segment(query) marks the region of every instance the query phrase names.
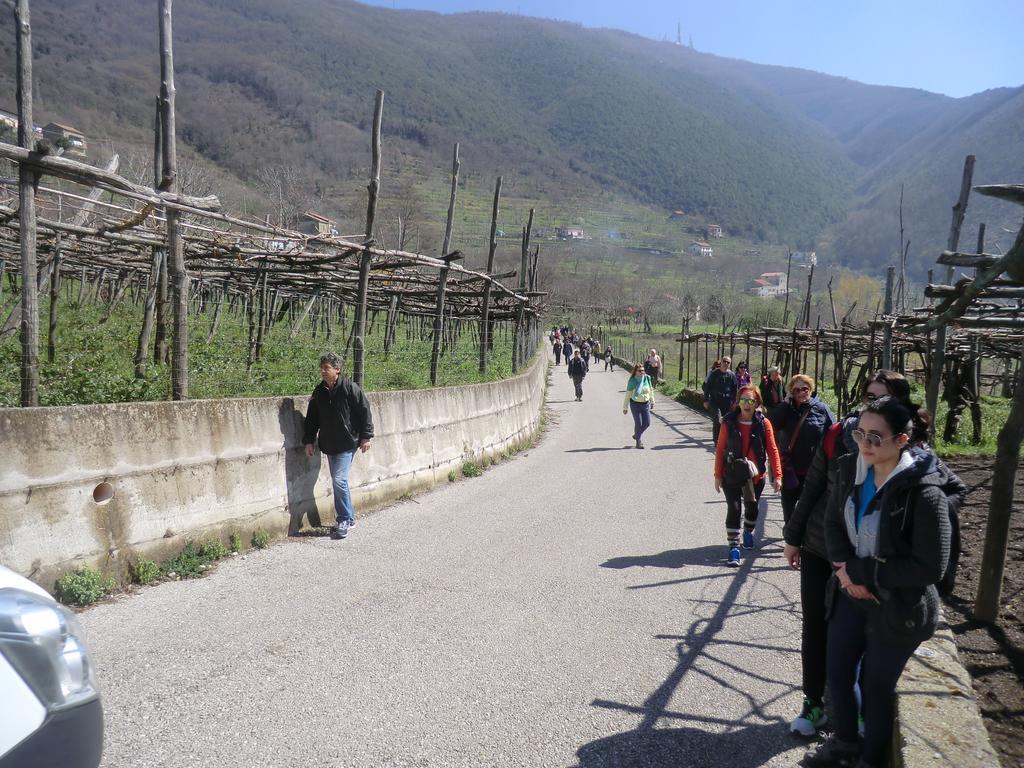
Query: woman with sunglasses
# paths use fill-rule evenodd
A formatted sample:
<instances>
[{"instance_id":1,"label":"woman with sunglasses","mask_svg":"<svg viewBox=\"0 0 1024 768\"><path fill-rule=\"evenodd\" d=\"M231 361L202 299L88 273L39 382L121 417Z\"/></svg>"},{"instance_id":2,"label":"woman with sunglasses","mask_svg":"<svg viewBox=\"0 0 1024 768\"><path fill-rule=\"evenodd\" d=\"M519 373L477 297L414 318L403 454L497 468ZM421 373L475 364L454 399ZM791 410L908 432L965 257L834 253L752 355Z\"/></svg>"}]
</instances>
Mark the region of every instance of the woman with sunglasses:
<instances>
[{"instance_id":1,"label":"woman with sunglasses","mask_svg":"<svg viewBox=\"0 0 1024 768\"><path fill-rule=\"evenodd\" d=\"M716 492L724 492L727 504L726 533L728 544L728 565L740 566L741 515L743 519L742 544L744 549L752 549L754 545L753 533L756 527L759 501L768 475L776 492L780 489L781 464L772 426L760 410L761 398L757 388L749 384L739 389L736 407L723 418L715 458L714 481Z\"/></svg>"},{"instance_id":2,"label":"woman with sunglasses","mask_svg":"<svg viewBox=\"0 0 1024 768\"><path fill-rule=\"evenodd\" d=\"M638 363L633 366L632 373L627 382L625 399L623 405L623 415L631 411L634 422L634 430L633 437L636 449L643 449L642 435L649 428L651 421L651 413L654 409L654 388L650 376L645 373L643 365Z\"/></svg>"},{"instance_id":3,"label":"woman with sunglasses","mask_svg":"<svg viewBox=\"0 0 1024 768\"><path fill-rule=\"evenodd\" d=\"M798 373L791 378L788 384L788 395L785 401L775 408L769 416L776 432L783 468L781 499L784 521L788 522L800 497L814 454L825 433L836 420L830 408L814 395L816 381L808 375Z\"/></svg>"},{"instance_id":4,"label":"woman with sunglasses","mask_svg":"<svg viewBox=\"0 0 1024 768\"><path fill-rule=\"evenodd\" d=\"M829 429L813 459L800 499L783 532L785 543L783 555L793 569L799 569L802 615L802 642L801 649L803 701L802 710L791 723L790 731L812 738L827 722L823 701L826 682L827 622L824 596L833 570L826 553L824 526L827 503L831 496L839 460L845 455L858 452L857 445L853 437L862 409L888 394L912 409L910 383L898 372L883 369L876 372L863 383L861 405ZM951 512L952 523L966 494L966 486L941 460L937 460L937 468L944 478L943 487ZM927 452L928 425L923 413L916 421L909 445L916 452ZM956 574L952 553L945 580L951 583ZM954 525L954 551L957 537Z\"/></svg>"},{"instance_id":5,"label":"woman with sunglasses","mask_svg":"<svg viewBox=\"0 0 1024 768\"><path fill-rule=\"evenodd\" d=\"M942 578L949 554L950 528L944 476L933 453L911 450L911 437L923 422L922 413L887 395L865 405L853 435L860 451L840 458L837 469L836 490L825 517L826 548L835 570L830 595L827 661L828 682L834 713L834 734L804 758L805 766L881 766L891 739L896 684L916 646L933 634L938 621L939 599L935 584ZM861 663L860 681L864 719L863 745L858 738L858 707L854 689Z\"/></svg>"}]
</instances>

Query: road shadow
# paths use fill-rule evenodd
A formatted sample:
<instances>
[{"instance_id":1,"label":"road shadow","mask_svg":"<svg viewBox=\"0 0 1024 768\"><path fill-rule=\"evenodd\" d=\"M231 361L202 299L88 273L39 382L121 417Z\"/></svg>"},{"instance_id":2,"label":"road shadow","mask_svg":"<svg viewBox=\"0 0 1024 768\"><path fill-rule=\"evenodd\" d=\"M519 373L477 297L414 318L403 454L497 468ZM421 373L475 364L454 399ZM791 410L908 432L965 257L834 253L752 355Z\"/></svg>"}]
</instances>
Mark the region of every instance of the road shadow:
<instances>
[{"instance_id":1,"label":"road shadow","mask_svg":"<svg viewBox=\"0 0 1024 768\"><path fill-rule=\"evenodd\" d=\"M636 450L635 445L626 445L619 447L598 447L574 449L568 449L563 452L567 453L581 453L602 452L611 451Z\"/></svg>"},{"instance_id":2,"label":"road shadow","mask_svg":"<svg viewBox=\"0 0 1024 768\"><path fill-rule=\"evenodd\" d=\"M703 434L706 428L706 422L700 421L673 421L659 413L655 412L651 416L657 419L668 429L681 438L677 443L663 446L658 446L654 449L701 448L710 453L715 453L715 446L709 435L704 438ZM701 434L697 434L695 429L693 433L686 428L700 427Z\"/></svg>"},{"instance_id":3,"label":"road shadow","mask_svg":"<svg viewBox=\"0 0 1024 768\"><path fill-rule=\"evenodd\" d=\"M578 763L574 768L711 768L754 768L765 764L768 760L794 746L778 739L779 724L744 725L724 733L705 731L692 727L637 730L614 735L588 743L577 751Z\"/></svg>"},{"instance_id":4,"label":"road shadow","mask_svg":"<svg viewBox=\"0 0 1024 768\"><path fill-rule=\"evenodd\" d=\"M322 523L315 499L315 487L320 471L320 455L317 451L311 459L306 456L303 441L303 414L297 409L293 398L284 398L281 402L278 415L279 425L284 441L285 469L288 512L290 516L288 531L289 535L297 535L303 527L303 517L307 519L310 526L314 528L322 528Z\"/></svg>"},{"instance_id":5,"label":"road shadow","mask_svg":"<svg viewBox=\"0 0 1024 768\"><path fill-rule=\"evenodd\" d=\"M614 569L623 569L637 567L647 567L677 569L690 565L713 565L722 560L727 553L725 545L712 545L690 549L679 549L667 550L656 554L628 556L612 558L601 563L600 567Z\"/></svg>"}]
</instances>

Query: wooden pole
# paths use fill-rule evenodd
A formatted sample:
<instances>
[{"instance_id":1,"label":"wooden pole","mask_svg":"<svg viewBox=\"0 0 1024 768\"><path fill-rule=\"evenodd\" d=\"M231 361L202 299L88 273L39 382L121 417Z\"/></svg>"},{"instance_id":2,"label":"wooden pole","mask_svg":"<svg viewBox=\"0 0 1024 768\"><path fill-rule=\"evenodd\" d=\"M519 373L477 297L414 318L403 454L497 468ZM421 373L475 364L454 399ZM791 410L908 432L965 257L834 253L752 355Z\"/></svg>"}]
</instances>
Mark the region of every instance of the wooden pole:
<instances>
[{"instance_id":1,"label":"wooden pole","mask_svg":"<svg viewBox=\"0 0 1024 768\"><path fill-rule=\"evenodd\" d=\"M153 248L152 253L152 260L144 307L143 323L139 334L134 362L135 366L134 371L136 378L144 378L146 363L148 357L148 347L154 319L154 313L158 292L162 258L160 250Z\"/></svg>"},{"instance_id":2,"label":"wooden pole","mask_svg":"<svg viewBox=\"0 0 1024 768\"><path fill-rule=\"evenodd\" d=\"M371 254L368 245L361 254L360 263L358 289L353 335L353 381L362 387L364 381L366 316ZM368 186L368 195L365 239L368 244L373 241L373 230L380 187L381 145L381 127L384 92L378 89L376 93L372 135L372 160L370 180Z\"/></svg>"},{"instance_id":3,"label":"wooden pole","mask_svg":"<svg viewBox=\"0 0 1024 768\"><path fill-rule=\"evenodd\" d=\"M47 356L48 362L54 362L56 355L56 343L58 331L58 307L60 295L60 271L62 258L61 251L60 236L58 235L54 250L54 254L52 262L52 274L50 280L50 294L49 317L47 348Z\"/></svg>"},{"instance_id":4,"label":"wooden pole","mask_svg":"<svg viewBox=\"0 0 1024 768\"><path fill-rule=\"evenodd\" d=\"M481 324L479 358L478 370L481 375L485 374L487 369L487 357L491 341L490 314L490 302L492 286L491 280L484 284L481 311ZM487 268L487 275L493 274L496 246L496 234L502 178L500 175L496 181L492 210Z\"/></svg>"},{"instance_id":5,"label":"wooden pole","mask_svg":"<svg viewBox=\"0 0 1024 768\"><path fill-rule=\"evenodd\" d=\"M895 266L887 267L885 290L884 305L883 312L884 316L889 316L893 313L894 299ZM892 368L892 360L893 332L891 324L887 323L883 329L882 369L889 370Z\"/></svg>"},{"instance_id":6,"label":"wooden pole","mask_svg":"<svg viewBox=\"0 0 1024 768\"><path fill-rule=\"evenodd\" d=\"M171 371L172 399L187 400L189 384L188 357L188 323L189 281L184 261L184 247L180 224L180 212L168 206L165 210L167 234L167 250L169 282L173 291L173 329ZM172 15L172 0L159 0L160 19L161 119L162 153L162 173L161 190L174 193L178 190L176 149L175 102L176 93L174 81Z\"/></svg>"},{"instance_id":7,"label":"wooden pole","mask_svg":"<svg viewBox=\"0 0 1024 768\"><path fill-rule=\"evenodd\" d=\"M39 333L37 271L36 192L38 176L26 166L19 164L19 233L22 284L20 341L21 345L21 406L38 406L38 370ZM30 151L34 148L31 26L28 0L18 0L15 9L15 21L17 28L16 57L16 98L19 117L18 134L19 146Z\"/></svg>"},{"instance_id":8,"label":"wooden pole","mask_svg":"<svg viewBox=\"0 0 1024 768\"><path fill-rule=\"evenodd\" d=\"M788 325L788 315L789 311L788 307L789 301L789 297L791 290L791 284L790 280L791 276L792 256L792 251L790 251L788 256L786 278L786 289L784 309L784 315L782 325L784 327Z\"/></svg>"},{"instance_id":9,"label":"wooden pole","mask_svg":"<svg viewBox=\"0 0 1024 768\"><path fill-rule=\"evenodd\" d=\"M1024 365L1017 370L1016 385L1009 415L997 438L997 450L991 487L989 514L978 589L974 608L975 618L991 623L996 621L999 615L1002 583L1013 504L1014 490L1021 446L1024 441ZM1020 355L1024 359L1024 344Z\"/></svg>"},{"instance_id":10,"label":"wooden pole","mask_svg":"<svg viewBox=\"0 0 1024 768\"><path fill-rule=\"evenodd\" d=\"M434 313L432 335L432 347L430 367L430 379L432 387L437 385L437 371L444 326L444 310L446 286L448 273L447 258L450 246L457 192L460 163L459 156L459 144L455 142L453 150L452 174L449 203L441 252L441 257L446 260L446 266L440 270Z\"/></svg>"},{"instance_id":11,"label":"wooden pole","mask_svg":"<svg viewBox=\"0 0 1024 768\"><path fill-rule=\"evenodd\" d=\"M926 388L926 409L935 416L941 382L945 365L945 348L948 326L944 324L936 330L936 335ZM951 228L946 250L954 251L958 248L960 233L966 212L972 180L975 161L975 155L968 155L965 160L959 199L953 207ZM947 265L946 284L952 283L953 267Z\"/></svg>"}]
</instances>

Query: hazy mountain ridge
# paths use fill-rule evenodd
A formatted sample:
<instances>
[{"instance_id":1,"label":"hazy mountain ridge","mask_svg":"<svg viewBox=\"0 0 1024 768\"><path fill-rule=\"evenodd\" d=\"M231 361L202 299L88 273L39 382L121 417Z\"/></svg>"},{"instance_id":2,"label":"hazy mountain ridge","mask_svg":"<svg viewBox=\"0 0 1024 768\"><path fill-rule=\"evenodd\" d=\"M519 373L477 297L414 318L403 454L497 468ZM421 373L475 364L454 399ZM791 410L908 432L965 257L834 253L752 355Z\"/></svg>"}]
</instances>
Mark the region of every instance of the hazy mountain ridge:
<instances>
[{"instance_id":1,"label":"hazy mountain ridge","mask_svg":"<svg viewBox=\"0 0 1024 768\"><path fill-rule=\"evenodd\" d=\"M852 265L875 266L891 261L898 250L898 228L891 234L901 181L906 186L904 214L917 270L934 261L936 244L943 246L964 154L979 154L976 183L1024 179L1024 89L997 89L960 100L916 90L867 85L817 73L726 59L612 30L588 30L575 25L507 15L474 13L453 16L367 7L345 0L307 0L285 4L268 0L179 0L174 11L180 136L186 144L244 181L251 181L259 165L294 164L322 187L348 183L367 163L367 133L375 87L387 91L384 126L389 148L443 168L453 140L462 141L466 168L493 174L521 169L568 194L584 188L612 190L670 210L681 208L718 221L735 233L806 248L830 242L836 258ZM156 10L144 0L54 0L33 7L39 117L78 123L90 136L108 136L147 146L158 79ZM13 25L9 14L0 15L0 87L13 108ZM1009 206L977 203L970 213L987 216L994 231L1020 218Z\"/></svg>"}]
</instances>

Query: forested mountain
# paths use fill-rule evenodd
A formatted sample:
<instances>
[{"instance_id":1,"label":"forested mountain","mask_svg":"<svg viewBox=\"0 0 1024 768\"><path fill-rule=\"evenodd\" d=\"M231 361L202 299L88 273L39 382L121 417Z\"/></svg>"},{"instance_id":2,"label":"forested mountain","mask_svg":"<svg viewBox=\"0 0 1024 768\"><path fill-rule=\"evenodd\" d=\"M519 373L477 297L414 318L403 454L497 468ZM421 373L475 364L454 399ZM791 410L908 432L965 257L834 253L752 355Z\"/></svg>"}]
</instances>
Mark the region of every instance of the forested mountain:
<instances>
[{"instance_id":1,"label":"forested mountain","mask_svg":"<svg viewBox=\"0 0 1024 768\"><path fill-rule=\"evenodd\" d=\"M805 249L813 247L853 266L890 262L898 249L898 227L894 226L901 182L905 187L904 215L917 266L934 261L936 244L943 245L965 153L978 154L978 183L1024 179L1024 91L1001 89L958 100L919 91L871 86L814 73L725 59L611 30L590 30L569 24L498 14L443 15L372 8L344 0L178 0L174 7L180 137L187 146L247 184L253 182L262 166L290 165L323 190L329 207L333 188L364 178L374 88L386 90L384 130L389 151L443 169L454 140L462 142L465 167L475 172L517 174L539 200L608 193L670 210L681 209L721 223L730 233ZM74 123L94 139L108 137L147 148L158 77L156 8L152 0L48 0L33 6L38 118ZM14 37L12 17L0 14L0 106L14 108ZM1016 212L988 205L989 227L1012 226Z\"/></svg>"}]
</instances>

